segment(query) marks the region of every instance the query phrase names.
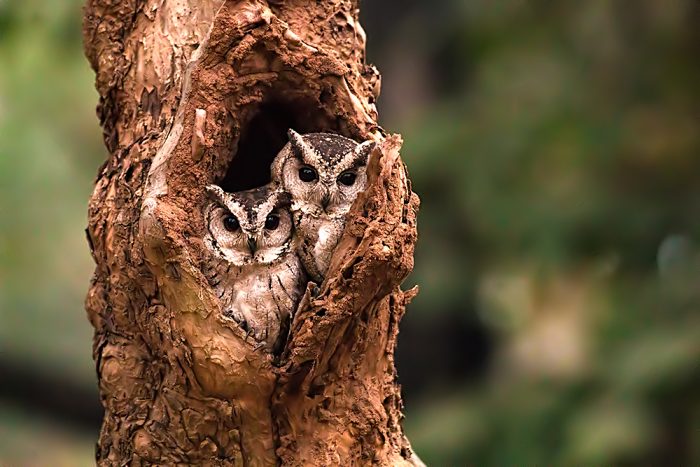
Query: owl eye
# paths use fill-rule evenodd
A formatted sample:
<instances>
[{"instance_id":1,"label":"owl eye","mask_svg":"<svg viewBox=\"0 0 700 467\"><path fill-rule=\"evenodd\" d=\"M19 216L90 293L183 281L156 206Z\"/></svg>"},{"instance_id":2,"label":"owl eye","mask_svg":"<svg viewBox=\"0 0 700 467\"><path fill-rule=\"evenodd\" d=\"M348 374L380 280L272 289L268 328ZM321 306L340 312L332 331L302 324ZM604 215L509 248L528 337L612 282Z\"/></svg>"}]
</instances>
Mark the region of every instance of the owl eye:
<instances>
[{"instance_id":1,"label":"owl eye","mask_svg":"<svg viewBox=\"0 0 700 467\"><path fill-rule=\"evenodd\" d=\"M298 174L301 181L308 183L318 179L318 175L314 169L308 166L302 166L299 170Z\"/></svg>"},{"instance_id":2,"label":"owl eye","mask_svg":"<svg viewBox=\"0 0 700 467\"><path fill-rule=\"evenodd\" d=\"M267 230L275 230L279 227L280 219L279 215L275 214L271 214L269 215L268 215L265 222L264 227Z\"/></svg>"},{"instance_id":3,"label":"owl eye","mask_svg":"<svg viewBox=\"0 0 700 467\"><path fill-rule=\"evenodd\" d=\"M355 183L356 179L357 176L355 172L351 172L347 171L349 172L343 172L338 178L338 182L346 186L351 186Z\"/></svg>"},{"instance_id":4,"label":"owl eye","mask_svg":"<svg viewBox=\"0 0 700 467\"><path fill-rule=\"evenodd\" d=\"M230 232L234 232L240 229L240 225L238 220L235 216L231 215L227 215L223 220L223 224L225 229Z\"/></svg>"}]
</instances>

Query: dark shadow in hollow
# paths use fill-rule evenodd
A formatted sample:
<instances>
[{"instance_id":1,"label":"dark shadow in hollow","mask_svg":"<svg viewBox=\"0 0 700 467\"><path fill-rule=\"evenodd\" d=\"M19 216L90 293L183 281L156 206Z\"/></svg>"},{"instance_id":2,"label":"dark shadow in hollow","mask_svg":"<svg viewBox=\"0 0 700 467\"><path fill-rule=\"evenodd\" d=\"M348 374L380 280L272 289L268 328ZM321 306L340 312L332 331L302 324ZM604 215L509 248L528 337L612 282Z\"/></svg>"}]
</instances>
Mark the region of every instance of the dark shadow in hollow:
<instances>
[{"instance_id":1,"label":"dark shadow in hollow","mask_svg":"<svg viewBox=\"0 0 700 467\"><path fill-rule=\"evenodd\" d=\"M324 131L337 132L337 119L329 115L319 107L315 99L294 99L272 98L261 104L255 115L244 126L236 155L233 159L220 185L226 192L234 192L259 187L269 183L271 179L270 166L276 155L288 141L287 131L291 128L300 133L319 132Z\"/></svg>"}]
</instances>

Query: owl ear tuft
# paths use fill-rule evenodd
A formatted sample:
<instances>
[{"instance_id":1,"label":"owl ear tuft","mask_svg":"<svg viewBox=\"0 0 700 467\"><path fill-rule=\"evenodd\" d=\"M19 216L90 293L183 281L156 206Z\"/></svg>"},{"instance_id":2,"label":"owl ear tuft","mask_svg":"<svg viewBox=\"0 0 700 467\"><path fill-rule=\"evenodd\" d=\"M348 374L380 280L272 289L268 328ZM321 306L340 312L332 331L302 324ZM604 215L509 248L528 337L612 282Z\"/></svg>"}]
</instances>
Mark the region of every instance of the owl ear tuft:
<instances>
[{"instance_id":1,"label":"owl ear tuft","mask_svg":"<svg viewBox=\"0 0 700 467\"><path fill-rule=\"evenodd\" d=\"M226 195L222 188L216 185L209 185L204 188L207 193L209 198L214 201L218 202L223 205L225 204L225 199Z\"/></svg>"},{"instance_id":2,"label":"owl ear tuft","mask_svg":"<svg viewBox=\"0 0 700 467\"><path fill-rule=\"evenodd\" d=\"M277 197L276 207L288 207L291 205L292 199L291 194L285 191L282 191L278 192Z\"/></svg>"},{"instance_id":3,"label":"owl ear tuft","mask_svg":"<svg viewBox=\"0 0 700 467\"><path fill-rule=\"evenodd\" d=\"M305 153L312 151L312 148L308 146L301 135L292 129L290 128L287 133L293 152L298 158L303 159Z\"/></svg>"},{"instance_id":4,"label":"owl ear tuft","mask_svg":"<svg viewBox=\"0 0 700 467\"><path fill-rule=\"evenodd\" d=\"M367 140L357 146L354 151L358 156L358 160L361 160L364 165L366 165L368 160L369 155L376 146L376 142L371 140Z\"/></svg>"}]
</instances>

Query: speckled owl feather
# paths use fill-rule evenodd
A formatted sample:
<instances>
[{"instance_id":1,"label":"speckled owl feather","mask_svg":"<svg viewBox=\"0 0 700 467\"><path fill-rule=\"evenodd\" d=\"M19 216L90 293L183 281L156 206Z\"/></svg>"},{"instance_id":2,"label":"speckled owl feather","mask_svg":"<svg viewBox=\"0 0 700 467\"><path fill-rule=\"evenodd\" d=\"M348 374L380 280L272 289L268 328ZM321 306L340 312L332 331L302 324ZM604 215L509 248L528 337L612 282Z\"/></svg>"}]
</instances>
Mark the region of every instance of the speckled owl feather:
<instances>
[{"instance_id":1,"label":"speckled owl feather","mask_svg":"<svg viewBox=\"0 0 700 467\"><path fill-rule=\"evenodd\" d=\"M273 183L278 184L292 196L291 208L296 228L296 248L307 272L312 279L320 283L325 277L334 250L344 230L346 216L357 195L366 188L366 164L374 142L367 141L360 144L346 137L328 133L314 133L302 135L289 129L289 142L276 157L272 166Z\"/></svg>"},{"instance_id":2,"label":"speckled owl feather","mask_svg":"<svg viewBox=\"0 0 700 467\"><path fill-rule=\"evenodd\" d=\"M207 279L216 292L222 304L224 316L234 320L270 351L279 349L286 335L285 330L290 317L295 310L305 286L306 278L302 265L294 247L294 227L289 208L289 196L273 185L237 193L225 193L220 187L212 185L207 187L210 202L205 211L207 233L204 240L213 255L205 270Z\"/></svg>"}]
</instances>

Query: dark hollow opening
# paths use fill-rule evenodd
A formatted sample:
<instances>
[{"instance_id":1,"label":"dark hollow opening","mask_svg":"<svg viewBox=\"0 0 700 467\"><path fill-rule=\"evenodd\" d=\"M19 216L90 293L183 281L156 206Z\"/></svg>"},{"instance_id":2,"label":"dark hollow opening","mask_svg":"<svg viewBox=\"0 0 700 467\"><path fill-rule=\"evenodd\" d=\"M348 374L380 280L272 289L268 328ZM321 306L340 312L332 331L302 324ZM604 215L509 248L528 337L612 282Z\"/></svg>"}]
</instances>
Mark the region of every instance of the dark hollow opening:
<instances>
[{"instance_id":1,"label":"dark hollow opening","mask_svg":"<svg viewBox=\"0 0 700 467\"><path fill-rule=\"evenodd\" d=\"M315 100L307 99L286 100L282 99L271 99L261 104L254 116L244 125L236 154L229 166L226 174L220 185L227 193L251 189L265 185L271 181L270 167L276 155L288 141L287 131L291 128L300 133L329 131L338 132L337 119L330 116L320 108Z\"/></svg>"}]
</instances>

